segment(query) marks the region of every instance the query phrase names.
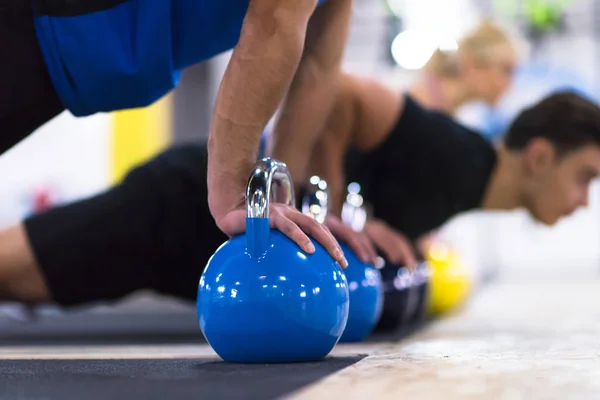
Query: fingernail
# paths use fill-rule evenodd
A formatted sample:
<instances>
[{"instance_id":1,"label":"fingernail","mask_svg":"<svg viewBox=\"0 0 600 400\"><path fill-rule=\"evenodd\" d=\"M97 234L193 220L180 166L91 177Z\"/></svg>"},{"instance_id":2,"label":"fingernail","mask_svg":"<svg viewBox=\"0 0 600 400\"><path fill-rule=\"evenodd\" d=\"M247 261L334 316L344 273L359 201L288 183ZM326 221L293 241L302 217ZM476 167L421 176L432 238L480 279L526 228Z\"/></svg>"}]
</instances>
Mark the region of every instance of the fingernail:
<instances>
[{"instance_id":1,"label":"fingernail","mask_svg":"<svg viewBox=\"0 0 600 400\"><path fill-rule=\"evenodd\" d=\"M346 268L348 267L348 263L346 259L347 258L342 258L341 262L340 263L341 267L345 269Z\"/></svg>"},{"instance_id":2,"label":"fingernail","mask_svg":"<svg viewBox=\"0 0 600 400\"><path fill-rule=\"evenodd\" d=\"M311 254L315 252L316 250L314 244L311 242L309 242L306 247L308 253L312 253Z\"/></svg>"},{"instance_id":3,"label":"fingernail","mask_svg":"<svg viewBox=\"0 0 600 400\"><path fill-rule=\"evenodd\" d=\"M343 252L339 248L335 250L335 258L338 260L342 259L344 256Z\"/></svg>"}]
</instances>

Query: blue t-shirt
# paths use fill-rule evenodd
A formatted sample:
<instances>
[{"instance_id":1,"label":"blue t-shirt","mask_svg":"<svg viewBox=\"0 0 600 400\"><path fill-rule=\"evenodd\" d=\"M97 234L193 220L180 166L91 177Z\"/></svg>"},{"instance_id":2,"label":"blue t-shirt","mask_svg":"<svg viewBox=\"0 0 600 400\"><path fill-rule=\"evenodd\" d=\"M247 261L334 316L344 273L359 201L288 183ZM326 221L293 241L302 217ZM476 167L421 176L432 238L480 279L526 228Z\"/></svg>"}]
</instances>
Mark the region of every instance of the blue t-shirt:
<instances>
[{"instance_id":1,"label":"blue t-shirt","mask_svg":"<svg viewBox=\"0 0 600 400\"><path fill-rule=\"evenodd\" d=\"M84 116L96 113L147 106L162 97L178 84L181 72L186 67L209 59L234 47L238 42L242 25L250 0L71 0L55 2L37 2L35 24L41 48L53 83L64 106L75 116Z\"/></svg>"}]
</instances>

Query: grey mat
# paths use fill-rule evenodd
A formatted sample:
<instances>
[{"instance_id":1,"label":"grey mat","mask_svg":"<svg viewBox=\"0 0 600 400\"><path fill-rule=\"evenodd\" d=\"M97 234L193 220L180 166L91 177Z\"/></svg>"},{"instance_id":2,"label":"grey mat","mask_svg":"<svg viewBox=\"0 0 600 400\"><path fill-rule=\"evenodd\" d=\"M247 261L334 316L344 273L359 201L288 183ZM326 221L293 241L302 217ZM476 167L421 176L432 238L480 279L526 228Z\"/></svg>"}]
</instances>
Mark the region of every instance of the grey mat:
<instances>
[{"instance_id":1,"label":"grey mat","mask_svg":"<svg viewBox=\"0 0 600 400\"><path fill-rule=\"evenodd\" d=\"M360 360L363 356L328 358L320 362L292 364L231 364L215 360L197 359L123 360L60 360L0 361L0 399L21 400L91 400L122 399L126 400L211 399L233 398L248 399L275 399L315 382Z\"/></svg>"},{"instance_id":2,"label":"grey mat","mask_svg":"<svg viewBox=\"0 0 600 400\"><path fill-rule=\"evenodd\" d=\"M0 318L0 345L25 345L30 343L38 345L69 344L110 344L131 343L146 344L203 343L204 339L199 327L195 314L179 313L130 313L86 314L47 316L32 322L22 322L4 319Z\"/></svg>"}]
</instances>

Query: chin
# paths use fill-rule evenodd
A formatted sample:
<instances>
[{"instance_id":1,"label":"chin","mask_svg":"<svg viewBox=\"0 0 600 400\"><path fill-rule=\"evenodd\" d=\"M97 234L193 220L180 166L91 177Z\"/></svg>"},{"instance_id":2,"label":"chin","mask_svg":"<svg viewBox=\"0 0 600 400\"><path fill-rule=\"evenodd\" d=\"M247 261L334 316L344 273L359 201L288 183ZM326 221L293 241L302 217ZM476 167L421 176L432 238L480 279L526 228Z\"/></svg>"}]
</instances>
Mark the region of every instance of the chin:
<instances>
[{"instance_id":1,"label":"chin","mask_svg":"<svg viewBox=\"0 0 600 400\"><path fill-rule=\"evenodd\" d=\"M487 105L492 108L497 106L500 101L501 97L495 97L493 98L488 98L485 100L484 100Z\"/></svg>"},{"instance_id":2,"label":"chin","mask_svg":"<svg viewBox=\"0 0 600 400\"><path fill-rule=\"evenodd\" d=\"M555 225L560 221L561 217L555 217L551 218L547 216L543 216L535 214L535 213L530 211L530 214L533 219L537 222L543 225L550 227Z\"/></svg>"}]
</instances>

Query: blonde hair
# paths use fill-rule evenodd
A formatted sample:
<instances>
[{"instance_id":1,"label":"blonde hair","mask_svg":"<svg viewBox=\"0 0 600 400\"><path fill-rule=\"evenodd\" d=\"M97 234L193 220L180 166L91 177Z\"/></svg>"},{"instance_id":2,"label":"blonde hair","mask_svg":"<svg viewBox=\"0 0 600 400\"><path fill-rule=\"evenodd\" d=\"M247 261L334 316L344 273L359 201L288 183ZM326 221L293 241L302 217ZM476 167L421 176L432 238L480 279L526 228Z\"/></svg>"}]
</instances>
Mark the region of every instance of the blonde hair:
<instances>
[{"instance_id":1,"label":"blonde hair","mask_svg":"<svg viewBox=\"0 0 600 400\"><path fill-rule=\"evenodd\" d=\"M499 26L490 20L484 20L474 29L469 32L459 41L457 49L449 51L438 49L436 50L426 65L425 70L436 75L446 77L458 77L460 74L460 60L463 55L467 54L475 58L477 62L484 63L492 61L497 50L502 46L507 46L514 48L513 42L507 33Z\"/></svg>"}]
</instances>

